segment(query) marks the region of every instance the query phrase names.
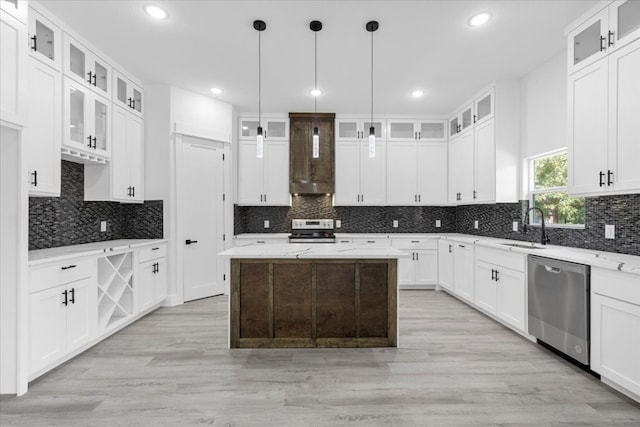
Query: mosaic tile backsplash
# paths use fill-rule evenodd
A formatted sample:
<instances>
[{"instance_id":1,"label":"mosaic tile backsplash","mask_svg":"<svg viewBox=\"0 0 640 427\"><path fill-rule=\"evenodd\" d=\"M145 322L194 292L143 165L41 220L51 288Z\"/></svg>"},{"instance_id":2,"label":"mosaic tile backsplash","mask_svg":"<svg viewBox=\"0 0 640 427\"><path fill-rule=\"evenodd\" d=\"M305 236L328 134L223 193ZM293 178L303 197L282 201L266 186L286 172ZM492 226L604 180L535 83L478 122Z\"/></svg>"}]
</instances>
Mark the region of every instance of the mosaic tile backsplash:
<instances>
[{"instance_id":1,"label":"mosaic tile backsplash","mask_svg":"<svg viewBox=\"0 0 640 427\"><path fill-rule=\"evenodd\" d=\"M123 204L115 202L102 202L84 201L84 165L62 160L61 173L61 197L29 197L29 249L31 250L118 239L143 238L162 238L163 230L163 201L146 201L142 204ZM108 225L106 232L100 232L100 223L105 219Z\"/></svg>"},{"instance_id":2,"label":"mosaic tile backsplash","mask_svg":"<svg viewBox=\"0 0 640 427\"><path fill-rule=\"evenodd\" d=\"M413 206L393 207L332 207L330 196L299 196L293 198L291 207L234 206L234 234L251 233L290 233L292 218L329 218L342 220L342 228L336 231L347 233L448 233L452 232L525 241L540 241L541 228L533 227L527 234L512 231L512 221L517 221L521 227L524 212L528 207L528 201L482 205L473 205L453 207L417 207ZM585 229L548 228L548 234L552 244L636 255L640 255L640 193L631 195L586 198ZM616 240L604 239L604 224L613 224L616 228ZM263 220L270 220L270 229L263 229ZM435 228L435 219L441 219L441 228ZM394 218L399 221L399 228L392 228ZM474 223L477 219L480 228L474 230Z\"/></svg>"}]
</instances>

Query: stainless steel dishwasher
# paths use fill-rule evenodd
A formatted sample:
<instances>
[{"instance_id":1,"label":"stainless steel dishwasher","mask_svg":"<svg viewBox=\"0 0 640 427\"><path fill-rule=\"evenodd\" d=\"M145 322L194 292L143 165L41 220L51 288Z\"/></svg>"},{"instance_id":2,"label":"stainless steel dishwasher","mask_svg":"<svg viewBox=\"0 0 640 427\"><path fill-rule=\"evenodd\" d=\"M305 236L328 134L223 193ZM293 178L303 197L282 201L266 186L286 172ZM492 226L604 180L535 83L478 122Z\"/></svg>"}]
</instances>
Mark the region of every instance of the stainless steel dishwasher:
<instances>
[{"instance_id":1,"label":"stainless steel dishwasher","mask_svg":"<svg viewBox=\"0 0 640 427\"><path fill-rule=\"evenodd\" d=\"M590 330L589 324L590 286L590 266L547 258L534 255L528 255L528 332L544 343L560 351L584 365L589 365L589 352Z\"/></svg>"}]
</instances>

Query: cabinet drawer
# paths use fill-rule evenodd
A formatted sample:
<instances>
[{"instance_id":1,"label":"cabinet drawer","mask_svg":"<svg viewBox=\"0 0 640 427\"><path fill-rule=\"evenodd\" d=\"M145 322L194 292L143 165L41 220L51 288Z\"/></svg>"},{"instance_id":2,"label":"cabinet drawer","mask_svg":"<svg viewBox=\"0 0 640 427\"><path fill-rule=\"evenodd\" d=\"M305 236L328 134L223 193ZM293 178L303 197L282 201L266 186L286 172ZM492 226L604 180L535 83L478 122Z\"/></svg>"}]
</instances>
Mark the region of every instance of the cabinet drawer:
<instances>
[{"instance_id":1,"label":"cabinet drawer","mask_svg":"<svg viewBox=\"0 0 640 427\"><path fill-rule=\"evenodd\" d=\"M640 276L633 274L603 269L591 268L591 292L640 306Z\"/></svg>"},{"instance_id":2,"label":"cabinet drawer","mask_svg":"<svg viewBox=\"0 0 640 427\"><path fill-rule=\"evenodd\" d=\"M72 259L66 261L39 267L31 267L29 273L29 292L32 293L79 280L96 275L96 266L95 259L76 260Z\"/></svg>"},{"instance_id":3,"label":"cabinet drawer","mask_svg":"<svg viewBox=\"0 0 640 427\"><path fill-rule=\"evenodd\" d=\"M504 250L489 248L479 246L476 249L476 260L481 260L496 265L522 272L525 272L526 258L527 254L516 253Z\"/></svg>"},{"instance_id":4,"label":"cabinet drawer","mask_svg":"<svg viewBox=\"0 0 640 427\"><path fill-rule=\"evenodd\" d=\"M139 263L145 262L150 260L159 258L166 257L166 244L163 243L161 244L150 245L139 248Z\"/></svg>"},{"instance_id":5,"label":"cabinet drawer","mask_svg":"<svg viewBox=\"0 0 640 427\"><path fill-rule=\"evenodd\" d=\"M438 247L438 240L434 238L401 238L403 239L394 238L391 245L396 248L401 249L431 249L436 250Z\"/></svg>"},{"instance_id":6,"label":"cabinet drawer","mask_svg":"<svg viewBox=\"0 0 640 427\"><path fill-rule=\"evenodd\" d=\"M384 238L358 239L360 238L356 239L353 239L352 242L355 245L359 245L371 247L385 247L390 246L390 239Z\"/></svg>"}]
</instances>

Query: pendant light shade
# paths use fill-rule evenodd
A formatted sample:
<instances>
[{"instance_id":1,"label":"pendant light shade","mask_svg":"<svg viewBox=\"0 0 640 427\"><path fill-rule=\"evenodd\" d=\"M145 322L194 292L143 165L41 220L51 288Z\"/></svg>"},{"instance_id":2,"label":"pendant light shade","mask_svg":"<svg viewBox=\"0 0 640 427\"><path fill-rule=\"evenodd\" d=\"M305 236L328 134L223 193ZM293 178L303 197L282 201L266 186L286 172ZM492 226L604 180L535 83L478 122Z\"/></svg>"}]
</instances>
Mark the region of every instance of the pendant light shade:
<instances>
[{"instance_id":1,"label":"pendant light shade","mask_svg":"<svg viewBox=\"0 0 640 427\"><path fill-rule=\"evenodd\" d=\"M322 29L322 22L314 20L310 22L309 27L314 33L314 90L312 91L314 95L314 112L317 113L317 98L321 92L318 90L317 83L317 36L318 32ZM312 141L312 158L316 159L319 158L319 131L317 126L314 126L313 130Z\"/></svg>"},{"instance_id":2,"label":"pendant light shade","mask_svg":"<svg viewBox=\"0 0 640 427\"><path fill-rule=\"evenodd\" d=\"M258 89L258 111L259 115L258 122L256 142L256 154L258 158L262 158L264 153L264 141L263 130L261 124L261 32L266 29L266 23L261 20L255 20L253 23L253 27L258 33Z\"/></svg>"},{"instance_id":3,"label":"pendant light shade","mask_svg":"<svg viewBox=\"0 0 640 427\"><path fill-rule=\"evenodd\" d=\"M375 157L375 129L373 125L373 77L374 45L374 41L373 34L379 27L378 21L369 21L366 25L365 29L371 33L371 66L370 70L371 74L371 119L369 131L368 147L369 157Z\"/></svg>"}]
</instances>

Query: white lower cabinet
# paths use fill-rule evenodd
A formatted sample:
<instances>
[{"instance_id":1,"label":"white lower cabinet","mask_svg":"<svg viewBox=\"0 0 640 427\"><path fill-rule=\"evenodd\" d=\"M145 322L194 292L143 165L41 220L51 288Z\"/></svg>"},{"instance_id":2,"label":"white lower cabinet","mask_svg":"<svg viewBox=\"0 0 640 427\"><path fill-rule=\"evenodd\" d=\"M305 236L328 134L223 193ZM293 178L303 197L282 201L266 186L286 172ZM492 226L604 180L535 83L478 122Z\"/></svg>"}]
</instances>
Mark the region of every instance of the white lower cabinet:
<instances>
[{"instance_id":1,"label":"white lower cabinet","mask_svg":"<svg viewBox=\"0 0 640 427\"><path fill-rule=\"evenodd\" d=\"M454 259L453 250L454 242L448 240L438 239L438 283L441 287L450 291L453 291L453 267Z\"/></svg>"},{"instance_id":2,"label":"white lower cabinet","mask_svg":"<svg viewBox=\"0 0 640 427\"><path fill-rule=\"evenodd\" d=\"M400 289L418 289L433 288L438 282L438 244L436 239L428 238L413 237L411 238L392 238L392 246L404 252L410 253L411 258L398 258L398 285Z\"/></svg>"},{"instance_id":3,"label":"white lower cabinet","mask_svg":"<svg viewBox=\"0 0 640 427\"><path fill-rule=\"evenodd\" d=\"M621 387L636 399L640 399L640 331L640 281L637 275L614 271L591 268L591 369L600 374L603 379Z\"/></svg>"},{"instance_id":4,"label":"white lower cabinet","mask_svg":"<svg viewBox=\"0 0 640 427\"><path fill-rule=\"evenodd\" d=\"M453 261L454 268L453 275L453 290L454 294L460 297L468 302L473 303L474 297L474 249L473 244L455 242L454 244L453 253L454 254Z\"/></svg>"},{"instance_id":5,"label":"white lower cabinet","mask_svg":"<svg viewBox=\"0 0 640 427\"><path fill-rule=\"evenodd\" d=\"M78 271L85 271L80 263L67 263L45 267L41 273L30 274L33 280L30 284L31 292L29 299L30 303L29 320L29 337L30 355L29 374L33 375L53 364L68 353L72 352L88 342L93 338L96 330L97 320L96 283L95 270L91 276L68 282L64 275L67 270L78 268ZM39 277L49 277L49 281L39 280ZM59 271L63 272L62 277L54 275ZM78 277L69 277L74 279Z\"/></svg>"},{"instance_id":6,"label":"white lower cabinet","mask_svg":"<svg viewBox=\"0 0 640 427\"><path fill-rule=\"evenodd\" d=\"M138 304L139 312L143 312L158 303L162 302L166 298L167 292L167 275L166 244L142 248L139 253L138 278Z\"/></svg>"},{"instance_id":7,"label":"white lower cabinet","mask_svg":"<svg viewBox=\"0 0 640 427\"><path fill-rule=\"evenodd\" d=\"M501 321L522 332L525 331L526 296L525 269L526 255L482 247L477 247L476 252L475 297L474 302L476 306L491 315L495 316Z\"/></svg>"}]
</instances>

